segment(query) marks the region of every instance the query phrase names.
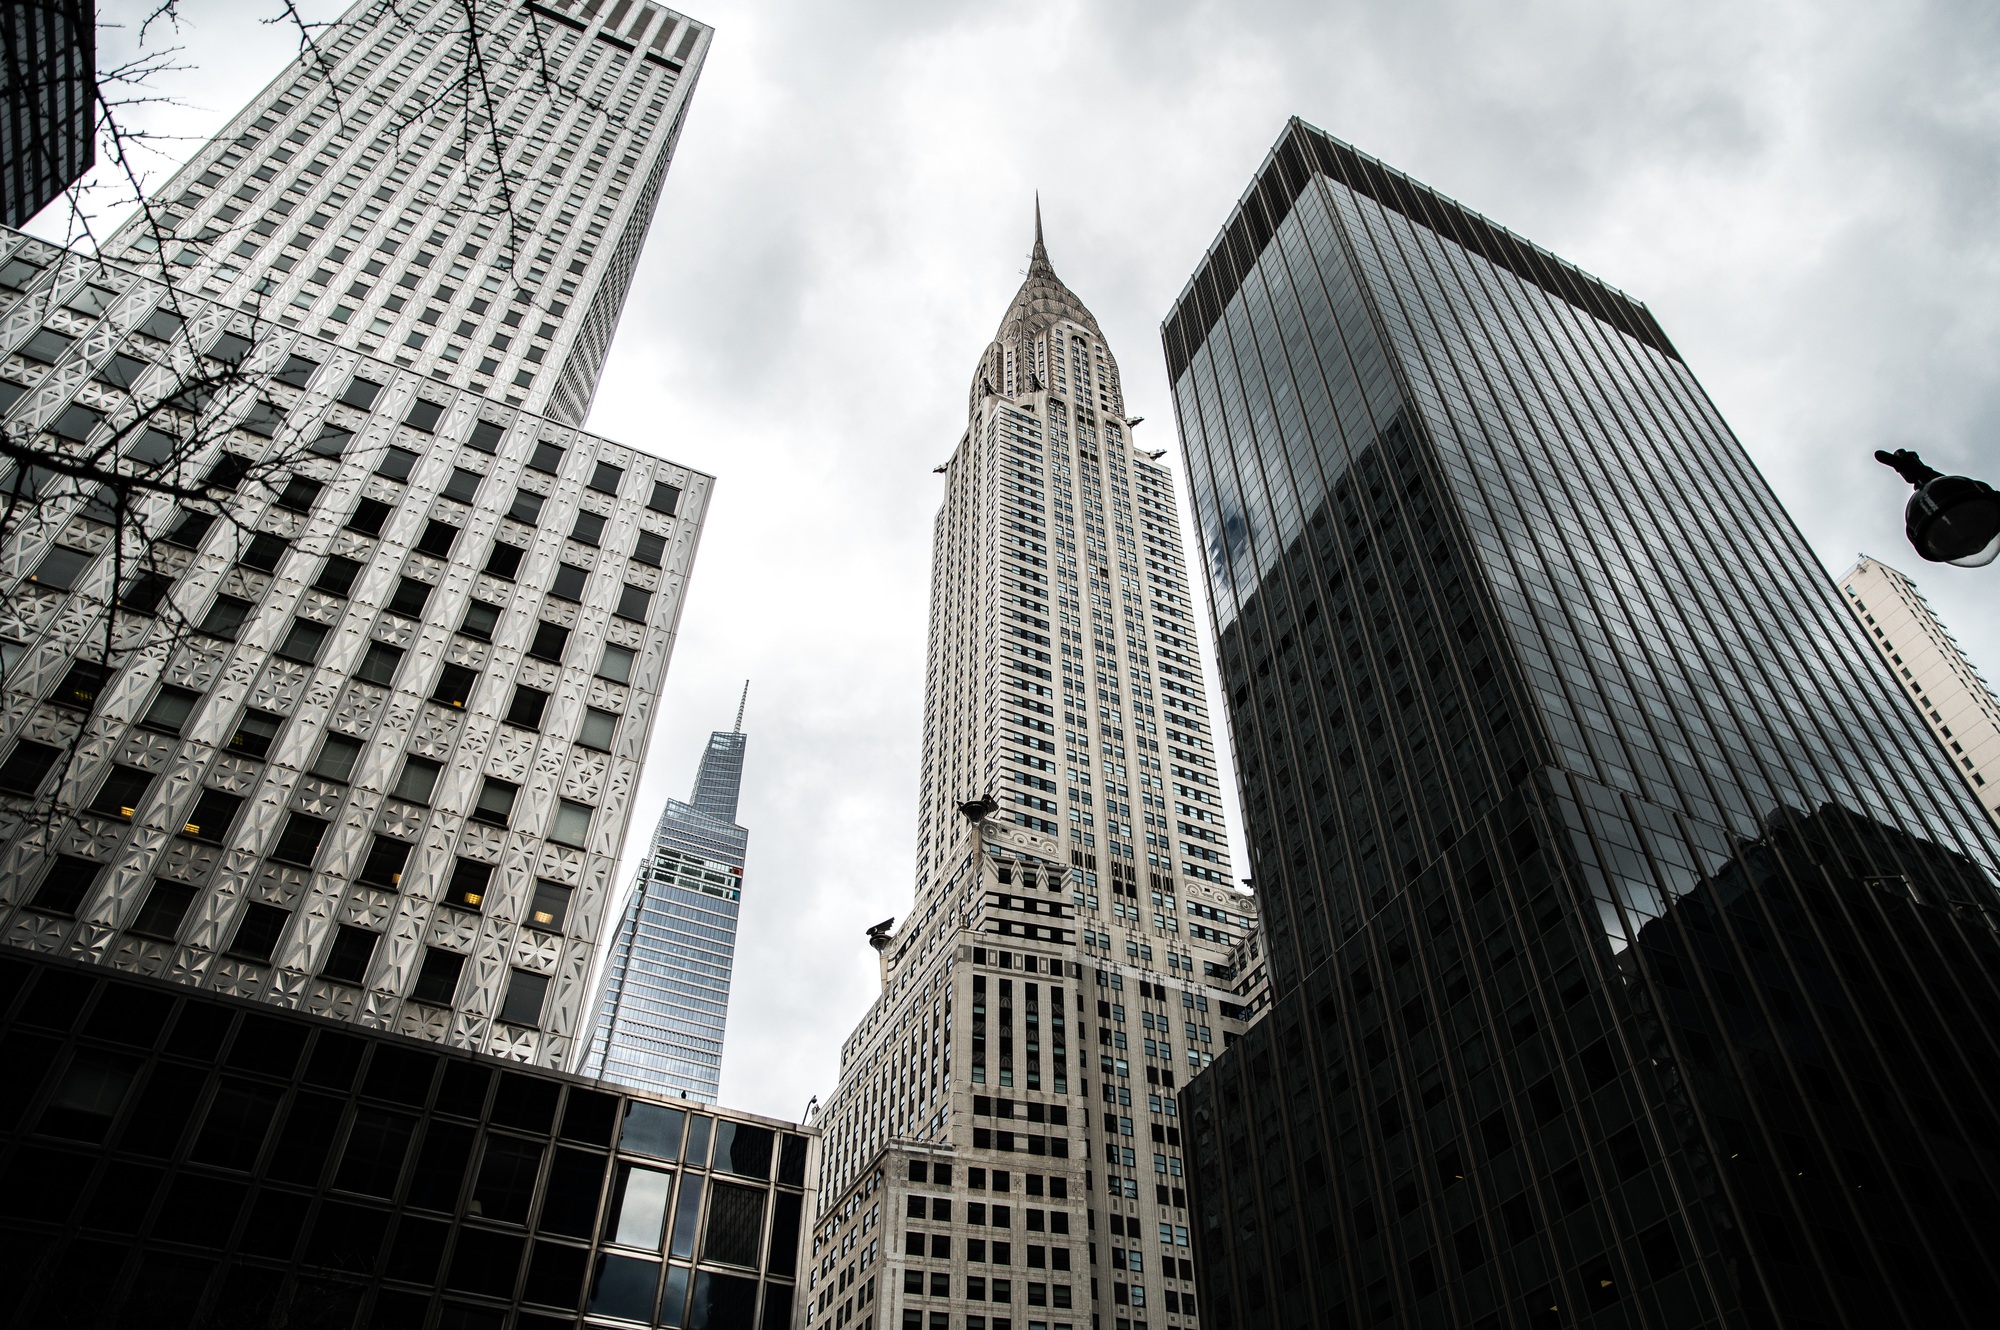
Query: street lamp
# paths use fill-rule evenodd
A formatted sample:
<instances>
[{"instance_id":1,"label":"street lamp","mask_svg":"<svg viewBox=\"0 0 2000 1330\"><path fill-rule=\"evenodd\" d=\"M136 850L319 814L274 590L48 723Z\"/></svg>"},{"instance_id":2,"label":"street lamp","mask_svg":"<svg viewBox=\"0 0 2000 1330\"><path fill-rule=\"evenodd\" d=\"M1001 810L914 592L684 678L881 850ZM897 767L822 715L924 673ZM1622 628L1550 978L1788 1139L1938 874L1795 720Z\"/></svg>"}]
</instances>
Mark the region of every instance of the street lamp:
<instances>
[{"instance_id":1,"label":"street lamp","mask_svg":"<svg viewBox=\"0 0 2000 1330\"><path fill-rule=\"evenodd\" d=\"M1981 567L2000 557L2000 494L1987 484L1969 477L1944 475L1925 464L1912 450L1876 451L1876 460L1893 469L1916 489L1904 512L1907 537L1923 559L1963 567Z\"/></svg>"}]
</instances>

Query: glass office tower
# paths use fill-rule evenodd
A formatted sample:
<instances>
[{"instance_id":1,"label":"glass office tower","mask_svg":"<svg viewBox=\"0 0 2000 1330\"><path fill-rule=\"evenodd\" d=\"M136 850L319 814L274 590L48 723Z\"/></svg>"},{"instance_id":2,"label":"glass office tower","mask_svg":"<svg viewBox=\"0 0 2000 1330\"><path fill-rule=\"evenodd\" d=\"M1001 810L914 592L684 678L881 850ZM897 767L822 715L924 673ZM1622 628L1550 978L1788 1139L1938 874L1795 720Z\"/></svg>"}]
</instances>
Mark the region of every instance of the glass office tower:
<instances>
[{"instance_id":1,"label":"glass office tower","mask_svg":"<svg viewBox=\"0 0 2000 1330\"><path fill-rule=\"evenodd\" d=\"M1212 1326L1957 1326L1991 1318L2000 1209L1995 835L1850 622L1824 572L1665 334L1638 302L1297 120L1290 124L1163 327L1201 533L1271 965L1272 1011L1188 1089L1197 1238Z\"/></svg>"},{"instance_id":2,"label":"glass office tower","mask_svg":"<svg viewBox=\"0 0 2000 1330\"><path fill-rule=\"evenodd\" d=\"M585 1074L666 1094L713 1102L717 1097L748 833L735 822L746 744L740 709L734 731L713 733L701 759L689 801L668 800L655 831L651 854L637 873L607 964L581 1069Z\"/></svg>"}]
</instances>

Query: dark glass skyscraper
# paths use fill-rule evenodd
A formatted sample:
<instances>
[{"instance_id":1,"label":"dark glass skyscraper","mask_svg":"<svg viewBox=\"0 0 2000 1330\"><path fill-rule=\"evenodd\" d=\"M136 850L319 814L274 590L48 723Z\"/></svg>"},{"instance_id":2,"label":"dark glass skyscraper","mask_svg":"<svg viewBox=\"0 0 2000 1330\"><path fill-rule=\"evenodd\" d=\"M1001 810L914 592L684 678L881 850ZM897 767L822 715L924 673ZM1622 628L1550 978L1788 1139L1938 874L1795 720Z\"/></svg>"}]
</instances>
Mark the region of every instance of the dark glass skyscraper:
<instances>
[{"instance_id":1,"label":"dark glass skyscraper","mask_svg":"<svg viewBox=\"0 0 2000 1330\"><path fill-rule=\"evenodd\" d=\"M1164 326L1200 530L1269 949L1273 1009L1187 1090L1199 1253L1211 1326L1957 1326L1991 1318L2000 1240L2000 1007L1993 832L1859 637L1821 567L1654 319L1629 297L1297 120L1290 124Z\"/></svg>"}]
</instances>

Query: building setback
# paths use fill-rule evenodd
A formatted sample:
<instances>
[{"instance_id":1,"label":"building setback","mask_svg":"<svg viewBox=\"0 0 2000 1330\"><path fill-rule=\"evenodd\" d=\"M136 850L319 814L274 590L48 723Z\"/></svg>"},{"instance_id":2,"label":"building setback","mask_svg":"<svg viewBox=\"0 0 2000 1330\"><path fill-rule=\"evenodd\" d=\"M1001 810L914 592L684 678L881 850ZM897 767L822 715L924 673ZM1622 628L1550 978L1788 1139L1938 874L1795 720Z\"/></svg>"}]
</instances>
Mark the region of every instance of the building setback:
<instances>
[{"instance_id":1,"label":"building setback","mask_svg":"<svg viewBox=\"0 0 2000 1330\"><path fill-rule=\"evenodd\" d=\"M1038 227L1028 275L971 377L967 427L945 467L945 497L936 521L916 895L907 918L872 930L883 990L843 1048L840 1080L817 1119L827 1141L802 1326L891 1330L920 1325L965 1330L1113 1330L1198 1324L1186 1209L1179 1088L1243 1028L1227 963L1240 938L1256 927L1252 898L1230 886L1213 746L1169 472L1134 447L1116 365L1095 318L1051 269Z\"/></svg>"},{"instance_id":2,"label":"building setback","mask_svg":"<svg viewBox=\"0 0 2000 1330\"><path fill-rule=\"evenodd\" d=\"M143 1325L153 1330L286 1326L380 1330L557 1330L579 1320L706 1330L784 1330L792 1318L803 1216L810 1212L818 1135L786 1122L615 1093L579 1079L73 961L13 950L0 955L0 1044L7 1056L0 1153L0 1313L19 1325Z\"/></svg>"},{"instance_id":3,"label":"building setback","mask_svg":"<svg viewBox=\"0 0 2000 1330\"><path fill-rule=\"evenodd\" d=\"M1908 577L1888 566L1865 556L1839 580L1848 606L1954 766L1972 788L1973 797L2000 823L2000 703Z\"/></svg>"},{"instance_id":4,"label":"building setback","mask_svg":"<svg viewBox=\"0 0 2000 1330\"><path fill-rule=\"evenodd\" d=\"M80 0L17 0L0 9L0 224L19 228L91 169L95 161L95 7Z\"/></svg>"},{"instance_id":5,"label":"building setback","mask_svg":"<svg viewBox=\"0 0 2000 1330\"><path fill-rule=\"evenodd\" d=\"M1205 558L1270 970L1270 1011L1184 1091L1205 1314L1216 1330L1271 1326L1974 1326L1992 1319L2000 1198L1996 833L1857 639L1832 583L1645 307L1429 189L1294 119L1260 170L1162 329Z\"/></svg>"},{"instance_id":6,"label":"building setback","mask_svg":"<svg viewBox=\"0 0 2000 1330\"><path fill-rule=\"evenodd\" d=\"M210 476L268 455L298 458L283 474L241 485L217 517L138 490L131 522L151 538L151 580L109 556L114 528L94 486L52 481L5 533L0 740L0 933L10 945L73 956L549 1066L567 1066L587 1015L588 984L711 478L161 286L143 276L8 232L0 244L0 429L47 451L87 450L121 475L149 465L154 447L192 447L186 471ZM225 359L241 377L198 409L180 390ZM102 640L115 591L120 640L107 668Z\"/></svg>"},{"instance_id":7,"label":"building setback","mask_svg":"<svg viewBox=\"0 0 2000 1330\"><path fill-rule=\"evenodd\" d=\"M648 1L557 0L523 6L506 0L359 0L160 189L152 212L135 215L110 239L105 253L132 263L165 264L175 284L441 381L576 427L584 422L713 31ZM468 24L478 33L478 59L465 46Z\"/></svg>"},{"instance_id":8,"label":"building setback","mask_svg":"<svg viewBox=\"0 0 2000 1330\"><path fill-rule=\"evenodd\" d=\"M638 871L608 956L580 1071L664 1095L677 1094L712 1103L717 1098L748 833L735 822L747 740L739 708L736 730L712 734L704 751L689 801L669 799L654 833L651 852Z\"/></svg>"}]
</instances>

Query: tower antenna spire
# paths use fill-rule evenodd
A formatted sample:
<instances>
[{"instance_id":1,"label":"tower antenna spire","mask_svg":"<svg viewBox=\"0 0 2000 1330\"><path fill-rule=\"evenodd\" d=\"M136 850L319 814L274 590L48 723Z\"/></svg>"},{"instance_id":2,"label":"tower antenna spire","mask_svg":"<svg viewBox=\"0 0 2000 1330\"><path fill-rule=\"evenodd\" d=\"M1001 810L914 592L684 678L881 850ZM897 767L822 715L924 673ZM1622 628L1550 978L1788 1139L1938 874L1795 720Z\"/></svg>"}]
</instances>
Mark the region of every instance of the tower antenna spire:
<instances>
[{"instance_id":1,"label":"tower antenna spire","mask_svg":"<svg viewBox=\"0 0 2000 1330\"><path fill-rule=\"evenodd\" d=\"M747 694L750 681L746 679L743 689L732 733L741 733L744 711L747 704Z\"/></svg>"}]
</instances>

